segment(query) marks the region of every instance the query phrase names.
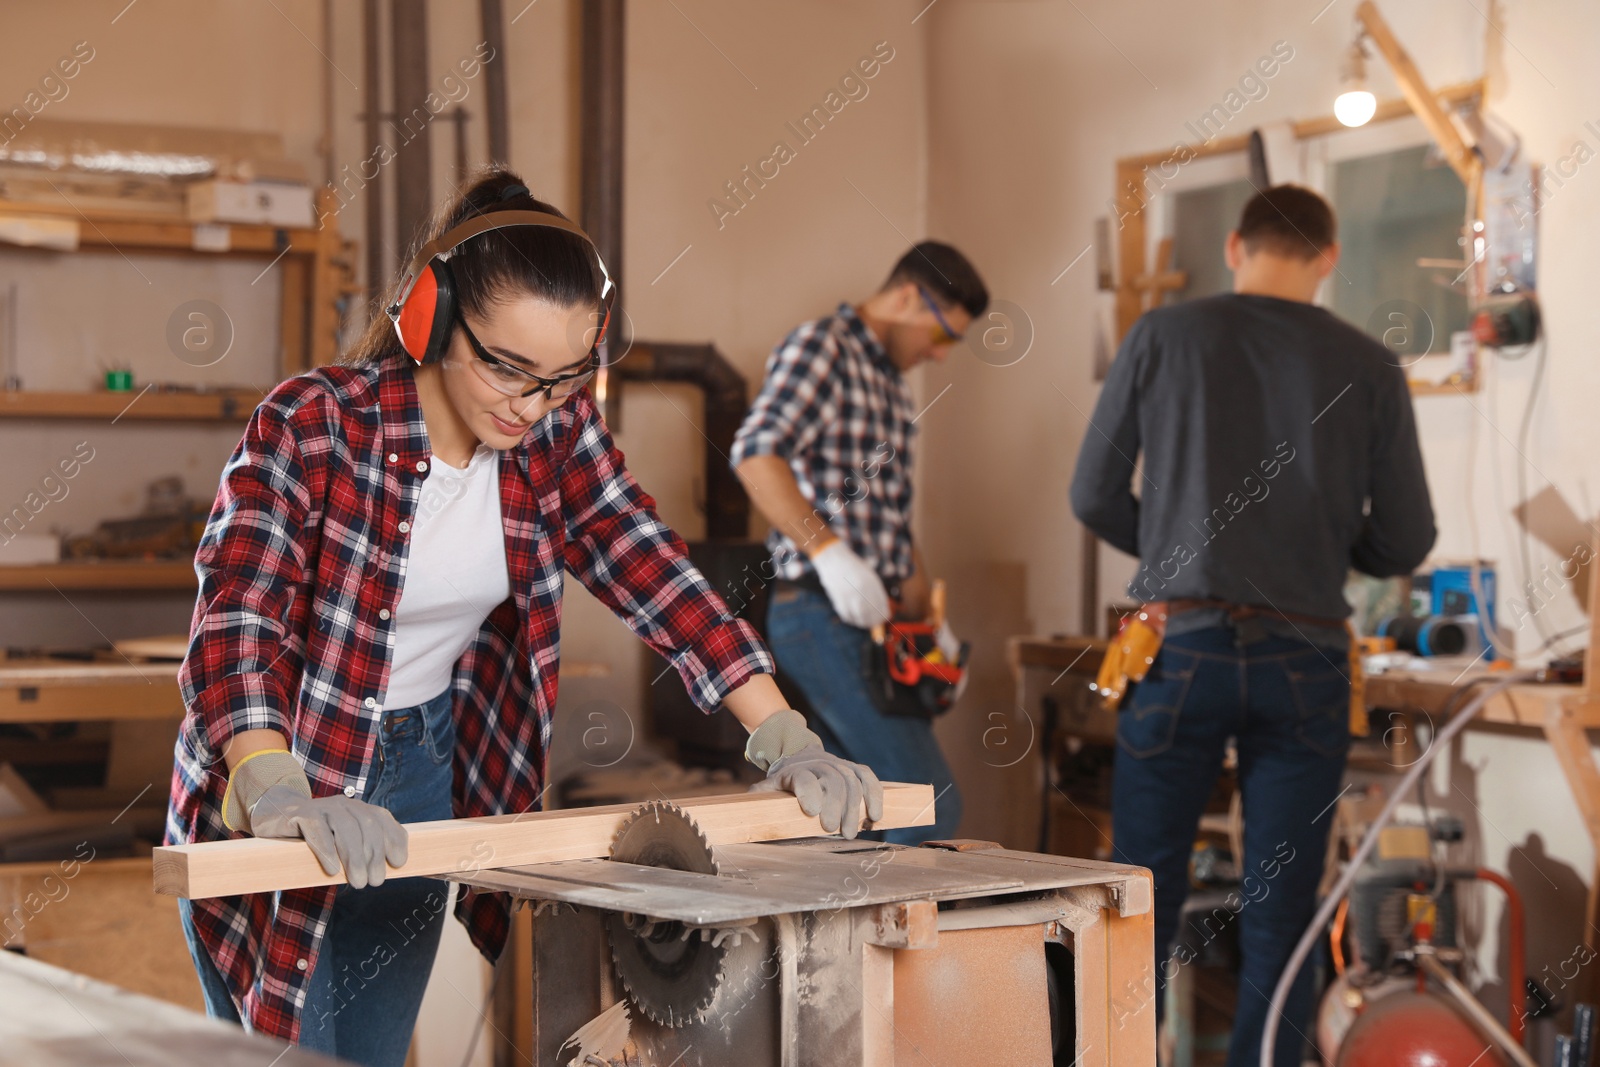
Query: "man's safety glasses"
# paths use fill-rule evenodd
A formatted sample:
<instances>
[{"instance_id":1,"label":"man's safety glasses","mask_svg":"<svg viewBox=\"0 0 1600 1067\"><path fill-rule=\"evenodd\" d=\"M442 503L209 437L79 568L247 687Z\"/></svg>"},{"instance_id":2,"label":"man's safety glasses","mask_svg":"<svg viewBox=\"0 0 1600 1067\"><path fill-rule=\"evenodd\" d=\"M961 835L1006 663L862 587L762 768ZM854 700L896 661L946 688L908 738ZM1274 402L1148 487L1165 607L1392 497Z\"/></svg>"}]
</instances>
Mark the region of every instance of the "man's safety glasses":
<instances>
[{"instance_id":1,"label":"man's safety glasses","mask_svg":"<svg viewBox=\"0 0 1600 1067\"><path fill-rule=\"evenodd\" d=\"M937 345L952 344L962 341L963 334L954 330L945 318L939 307L927 290L919 284L918 291L937 321L939 332L935 333L933 344Z\"/></svg>"}]
</instances>

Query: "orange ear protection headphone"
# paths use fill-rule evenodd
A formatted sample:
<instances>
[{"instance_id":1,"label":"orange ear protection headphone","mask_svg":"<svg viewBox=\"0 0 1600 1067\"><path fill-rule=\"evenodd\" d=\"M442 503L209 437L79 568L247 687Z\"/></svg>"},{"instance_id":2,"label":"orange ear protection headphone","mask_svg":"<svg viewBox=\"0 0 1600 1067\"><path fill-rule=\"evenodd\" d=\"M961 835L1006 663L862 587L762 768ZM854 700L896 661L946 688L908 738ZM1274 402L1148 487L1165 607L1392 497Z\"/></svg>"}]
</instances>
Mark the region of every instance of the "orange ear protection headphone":
<instances>
[{"instance_id":1,"label":"orange ear protection headphone","mask_svg":"<svg viewBox=\"0 0 1600 1067\"><path fill-rule=\"evenodd\" d=\"M513 226L538 226L562 230L580 237L592 248L601 283L600 325L591 348L591 353L604 342L617 290L591 238L579 226L557 215L533 210L503 210L484 213L452 229L422 248L403 273L397 302L385 309L407 354L419 365L435 363L442 358L453 332L458 303L454 280L448 260L456 248L480 233ZM515 184L502 192L501 200L529 194L527 187Z\"/></svg>"}]
</instances>

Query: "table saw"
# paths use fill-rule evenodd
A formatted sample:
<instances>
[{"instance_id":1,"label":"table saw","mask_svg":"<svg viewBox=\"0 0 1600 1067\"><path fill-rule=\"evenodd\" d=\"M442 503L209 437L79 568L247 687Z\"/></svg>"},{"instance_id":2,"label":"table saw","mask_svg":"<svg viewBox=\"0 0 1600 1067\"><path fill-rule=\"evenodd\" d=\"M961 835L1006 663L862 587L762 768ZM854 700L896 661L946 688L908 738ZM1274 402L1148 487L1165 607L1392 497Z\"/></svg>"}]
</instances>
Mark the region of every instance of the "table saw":
<instances>
[{"instance_id":1,"label":"table saw","mask_svg":"<svg viewBox=\"0 0 1600 1067\"><path fill-rule=\"evenodd\" d=\"M943 842L916 848L832 837L712 846L689 813L665 800L642 805L620 826L609 856L453 873L448 877L478 888L506 892L531 909L532 1062L674 1067L737 1063L749 1067L832 1067L899 1064L1146 1065L1155 1062L1153 947L1149 872L1124 865L1013 851L985 842Z\"/></svg>"}]
</instances>

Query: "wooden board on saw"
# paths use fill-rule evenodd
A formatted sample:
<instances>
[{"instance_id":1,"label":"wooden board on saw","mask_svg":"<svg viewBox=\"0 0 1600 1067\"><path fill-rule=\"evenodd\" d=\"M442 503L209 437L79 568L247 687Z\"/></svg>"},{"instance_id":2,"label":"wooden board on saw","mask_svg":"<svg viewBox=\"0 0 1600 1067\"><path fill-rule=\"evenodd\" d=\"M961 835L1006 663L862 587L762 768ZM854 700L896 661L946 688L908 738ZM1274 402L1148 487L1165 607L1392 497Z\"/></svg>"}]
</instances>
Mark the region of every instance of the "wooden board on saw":
<instances>
[{"instance_id":1,"label":"wooden board on saw","mask_svg":"<svg viewBox=\"0 0 1600 1067\"><path fill-rule=\"evenodd\" d=\"M612 806L408 824L408 861L402 868L388 868L394 877L452 875L493 868L608 856L616 834L636 805ZM328 876L303 840L244 839L158 847L152 856L155 891L191 899L340 884L344 875ZM805 815L792 795L784 793L742 794L681 800L678 804L692 817L714 846L817 836L824 833L817 818ZM932 786L884 783L884 817L872 828L885 829L932 824L935 813Z\"/></svg>"}]
</instances>

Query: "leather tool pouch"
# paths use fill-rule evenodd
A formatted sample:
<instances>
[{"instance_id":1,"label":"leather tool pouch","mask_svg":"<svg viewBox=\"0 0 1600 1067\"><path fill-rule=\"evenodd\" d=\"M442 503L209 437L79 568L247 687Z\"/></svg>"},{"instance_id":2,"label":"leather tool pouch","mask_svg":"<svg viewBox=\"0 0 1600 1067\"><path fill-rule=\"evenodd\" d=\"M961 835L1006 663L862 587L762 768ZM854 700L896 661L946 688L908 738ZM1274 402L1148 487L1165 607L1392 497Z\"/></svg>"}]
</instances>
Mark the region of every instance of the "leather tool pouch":
<instances>
[{"instance_id":1,"label":"leather tool pouch","mask_svg":"<svg viewBox=\"0 0 1600 1067\"><path fill-rule=\"evenodd\" d=\"M1117 634L1113 637L1107 649L1096 680L1091 687L1108 710L1115 710L1122 707L1133 687L1144 678L1163 642L1168 615L1166 603L1152 602L1125 616Z\"/></svg>"}]
</instances>

